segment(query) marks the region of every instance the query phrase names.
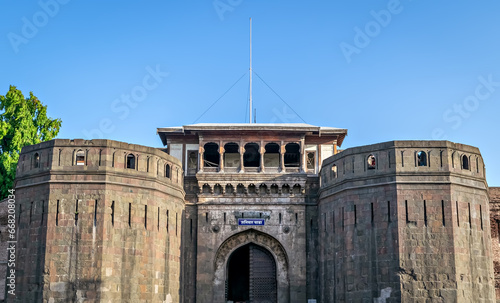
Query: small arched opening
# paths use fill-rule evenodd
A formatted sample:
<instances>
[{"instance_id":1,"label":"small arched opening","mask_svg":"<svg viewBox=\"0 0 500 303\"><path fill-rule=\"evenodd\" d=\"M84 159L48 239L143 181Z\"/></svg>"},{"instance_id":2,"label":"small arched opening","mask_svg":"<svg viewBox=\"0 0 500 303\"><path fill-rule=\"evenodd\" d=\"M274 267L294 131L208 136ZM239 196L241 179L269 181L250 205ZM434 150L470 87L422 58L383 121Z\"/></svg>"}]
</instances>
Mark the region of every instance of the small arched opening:
<instances>
[{"instance_id":1,"label":"small arched opening","mask_svg":"<svg viewBox=\"0 0 500 303\"><path fill-rule=\"evenodd\" d=\"M370 154L367 159L368 170L369 169L375 169L376 167L376 159L374 155Z\"/></svg>"},{"instance_id":2,"label":"small arched opening","mask_svg":"<svg viewBox=\"0 0 500 303\"><path fill-rule=\"evenodd\" d=\"M273 194L278 194L279 192L279 188L277 184L272 184L270 188L270 193Z\"/></svg>"},{"instance_id":3,"label":"small arched opening","mask_svg":"<svg viewBox=\"0 0 500 303\"><path fill-rule=\"evenodd\" d=\"M462 158L462 169L467 170L469 170L469 160L467 156L468 155L463 155Z\"/></svg>"},{"instance_id":4,"label":"small arched opening","mask_svg":"<svg viewBox=\"0 0 500 303\"><path fill-rule=\"evenodd\" d=\"M330 178L333 179L337 178L337 166L334 164L333 164L330 171Z\"/></svg>"},{"instance_id":5,"label":"small arched opening","mask_svg":"<svg viewBox=\"0 0 500 303\"><path fill-rule=\"evenodd\" d=\"M167 178L171 178L171 169L169 164L166 164L165 169L165 177Z\"/></svg>"},{"instance_id":6,"label":"small arched opening","mask_svg":"<svg viewBox=\"0 0 500 303\"><path fill-rule=\"evenodd\" d=\"M417 162L418 166L427 166L427 156L426 152L422 151L419 151L417 154Z\"/></svg>"},{"instance_id":7,"label":"small arched opening","mask_svg":"<svg viewBox=\"0 0 500 303\"><path fill-rule=\"evenodd\" d=\"M85 152L82 150L78 150L76 153L75 164L78 165L85 165Z\"/></svg>"},{"instance_id":8,"label":"small arched opening","mask_svg":"<svg viewBox=\"0 0 500 303\"><path fill-rule=\"evenodd\" d=\"M38 153L35 153L33 157L34 164L34 168L39 168L40 166L40 157Z\"/></svg>"},{"instance_id":9,"label":"small arched opening","mask_svg":"<svg viewBox=\"0 0 500 303\"><path fill-rule=\"evenodd\" d=\"M126 158L126 168L129 169L135 169L136 165L135 160L136 160L134 155L132 154L128 154Z\"/></svg>"}]
</instances>

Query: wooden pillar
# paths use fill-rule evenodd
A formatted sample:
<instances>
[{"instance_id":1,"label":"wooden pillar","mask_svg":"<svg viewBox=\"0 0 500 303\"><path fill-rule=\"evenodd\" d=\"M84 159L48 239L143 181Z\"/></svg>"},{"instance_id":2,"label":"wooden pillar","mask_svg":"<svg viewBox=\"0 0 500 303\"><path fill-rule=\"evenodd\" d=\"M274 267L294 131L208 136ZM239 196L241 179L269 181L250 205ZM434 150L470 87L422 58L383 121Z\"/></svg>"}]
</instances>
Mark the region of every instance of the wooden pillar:
<instances>
[{"instance_id":1,"label":"wooden pillar","mask_svg":"<svg viewBox=\"0 0 500 303\"><path fill-rule=\"evenodd\" d=\"M260 153L260 170L261 172L265 172L264 158L265 152L265 147L262 146L262 142L261 141L261 146L259 151Z\"/></svg>"},{"instance_id":2,"label":"wooden pillar","mask_svg":"<svg viewBox=\"0 0 500 303\"><path fill-rule=\"evenodd\" d=\"M204 147L200 145L199 150L199 172L203 172L204 166Z\"/></svg>"},{"instance_id":3,"label":"wooden pillar","mask_svg":"<svg viewBox=\"0 0 500 303\"><path fill-rule=\"evenodd\" d=\"M243 157L245 152L245 148L241 145L240 146L240 173L244 173L244 166Z\"/></svg>"},{"instance_id":4,"label":"wooden pillar","mask_svg":"<svg viewBox=\"0 0 500 303\"><path fill-rule=\"evenodd\" d=\"M306 139L302 138L299 144L300 144L300 162L301 171L303 172L307 172L307 162L305 158L306 157L305 148L305 140Z\"/></svg>"},{"instance_id":5,"label":"wooden pillar","mask_svg":"<svg viewBox=\"0 0 500 303\"><path fill-rule=\"evenodd\" d=\"M224 170L224 156L225 150L223 146L220 146L219 149L220 156L219 165L219 172L223 172Z\"/></svg>"},{"instance_id":6,"label":"wooden pillar","mask_svg":"<svg viewBox=\"0 0 500 303\"><path fill-rule=\"evenodd\" d=\"M280 164L281 172L285 172L285 167L284 158L286 150L286 148L282 140L280 148Z\"/></svg>"}]
</instances>

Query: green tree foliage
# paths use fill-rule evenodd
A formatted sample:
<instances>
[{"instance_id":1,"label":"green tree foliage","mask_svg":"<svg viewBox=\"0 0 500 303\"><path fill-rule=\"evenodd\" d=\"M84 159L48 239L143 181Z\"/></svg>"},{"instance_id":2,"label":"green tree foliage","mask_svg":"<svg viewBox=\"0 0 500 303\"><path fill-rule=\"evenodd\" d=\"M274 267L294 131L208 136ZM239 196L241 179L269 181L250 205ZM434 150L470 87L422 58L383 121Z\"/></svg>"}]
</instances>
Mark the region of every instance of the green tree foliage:
<instances>
[{"instance_id":1,"label":"green tree foliage","mask_svg":"<svg viewBox=\"0 0 500 303\"><path fill-rule=\"evenodd\" d=\"M0 96L0 198L1 200L8 195L8 190L12 188L20 152L23 146L35 144L52 139L58 134L61 124L61 119L51 119L47 117L47 107L43 105L34 94L30 92L29 98L25 98L20 90L11 85L9 90L5 96Z\"/></svg>"}]
</instances>

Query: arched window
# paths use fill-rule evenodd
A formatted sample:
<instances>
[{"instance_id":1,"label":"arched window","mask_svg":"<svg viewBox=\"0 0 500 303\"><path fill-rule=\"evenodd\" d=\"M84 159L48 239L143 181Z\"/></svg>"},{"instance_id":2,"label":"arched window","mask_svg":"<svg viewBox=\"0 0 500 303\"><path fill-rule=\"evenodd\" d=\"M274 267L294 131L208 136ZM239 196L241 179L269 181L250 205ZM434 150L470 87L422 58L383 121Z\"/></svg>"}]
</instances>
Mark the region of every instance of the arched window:
<instances>
[{"instance_id":1,"label":"arched window","mask_svg":"<svg viewBox=\"0 0 500 303\"><path fill-rule=\"evenodd\" d=\"M284 163L285 167L300 167L300 145L296 143L288 143L285 147Z\"/></svg>"},{"instance_id":2,"label":"arched window","mask_svg":"<svg viewBox=\"0 0 500 303\"><path fill-rule=\"evenodd\" d=\"M82 150L78 150L76 153L76 165L85 165L85 152Z\"/></svg>"},{"instance_id":3,"label":"arched window","mask_svg":"<svg viewBox=\"0 0 500 303\"><path fill-rule=\"evenodd\" d=\"M462 169L467 170L469 170L469 160L467 156L468 155L463 155L462 158Z\"/></svg>"},{"instance_id":4,"label":"arched window","mask_svg":"<svg viewBox=\"0 0 500 303\"><path fill-rule=\"evenodd\" d=\"M376 167L376 159L374 155L370 154L367 159L368 169L375 169Z\"/></svg>"},{"instance_id":5,"label":"arched window","mask_svg":"<svg viewBox=\"0 0 500 303\"><path fill-rule=\"evenodd\" d=\"M427 166L427 156L426 152L422 151L421 151L417 153L417 165L420 166Z\"/></svg>"},{"instance_id":6,"label":"arched window","mask_svg":"<svg viewBox=\"0 0 500 303\"><path fill-rule=\"evenodd\" d=\"M40 164L40 157L38 153L35 153L33 158L34 162L34 168L39 168Z\"/></svg>"},{"instance_id":7,"label":"arched window","mask_svg":"<svg viewBox=\"0 0 500 303\"><path fill-rule=\"evenodd\" d=\"M240 162L239 145L236 143L230 142L232 143L226 143L224 146L224 167L227 168L232 168L236 169L240 166Z\"/></svg>"},{"instance_id":8,"label":"arched window","mask_svg":"<svg viewBox=\"0 0 500 303\"><path fill-rule=\"evenodd\" d=\"M260 165L260 160L259 145L255 143L249 143L245 145L245 152L243 157L244 161L244 167L259 167Z\"/></svg>"},{"instance_id":9,"label":"arched window","mask_svg":"<svg viewBox=\"0 0 500 303\"><path fill-rule=\"evenodd\" d=\"M165 176L166 178L170 178L171 176L171 169L169 164L166 164L165 167Z\"/></svg>"},{"instance_id":10,"label":"arched window","mask_svg":"<svg viewBox=\"0 0 500 303\"><path fill-rule=\"evenodd\" d=\"M215 167L215 168L219 167L220 156L219 152L219 148L218 144L214 143L206 143L204 146L204 167L208 168L211 167Z\"/></svg>"},{"instance_id":11,"label":"arched window","mask_svg":"<svg viewBox=\"0 0 500 303\"><path fill-rule=\"evenodd\" d=\"M135 156L132 154L128 154L126 160L126 168L131 169L135 169Z\"/></svg>"},{"instance_id":12,"label":"arched window","mask_svg":"<svg viewBox=\"0 0 500 303\"><path fill-rule=\"evenodd\" d=\"M264 166L267 168L278 168L280 165L280 156L279 152L280 146L276 143L269 143L265 145Z\"/></svg>"}]
</instances>

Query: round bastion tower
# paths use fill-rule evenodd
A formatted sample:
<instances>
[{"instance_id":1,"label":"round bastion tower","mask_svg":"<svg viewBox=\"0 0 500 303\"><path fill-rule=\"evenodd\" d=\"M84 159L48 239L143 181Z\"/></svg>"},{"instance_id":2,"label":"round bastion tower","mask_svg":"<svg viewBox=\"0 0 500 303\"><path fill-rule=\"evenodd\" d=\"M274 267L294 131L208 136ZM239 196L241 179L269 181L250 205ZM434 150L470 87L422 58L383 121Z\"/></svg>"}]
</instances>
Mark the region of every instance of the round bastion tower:
<instances>
[{"instance_id":1,"label":"round bastion tower","mask_svg":"<svg viewBox=\"0 0 500 303\"><path fill-rule=\"evenodd\" d=\"M16 297L8 296L9 300L17 302L79 302L85 300L100 302L180 302L181 242L181 225L184 208L183 171L179 160L158 149L108 140L65 140L57 139L23 148L18 165L16 187L18 233L17 238L17 260L23 260L16 265L17 282Z\"/></svg>"},{"instance_id":2,"label":"round bastion tower","mask_svg":"<svg viewBox=\"0 0 500 303\"><path fill-rule=\"evenodd\" d=\"M408 302L432 300L438 302L495 302L491 238L489 218L489 200L483 160L478 148L446 141L392 141L384 143L347 149L325 160L321 172L321 185L318 204L320 302L343 302L348 299L361 302L362 298L379 298L385 302Z\"/></svg>"}]
</instances>

